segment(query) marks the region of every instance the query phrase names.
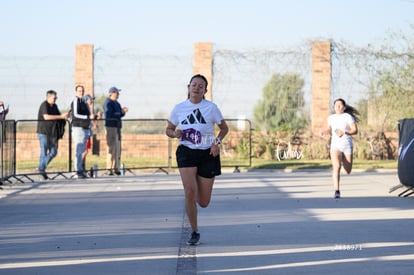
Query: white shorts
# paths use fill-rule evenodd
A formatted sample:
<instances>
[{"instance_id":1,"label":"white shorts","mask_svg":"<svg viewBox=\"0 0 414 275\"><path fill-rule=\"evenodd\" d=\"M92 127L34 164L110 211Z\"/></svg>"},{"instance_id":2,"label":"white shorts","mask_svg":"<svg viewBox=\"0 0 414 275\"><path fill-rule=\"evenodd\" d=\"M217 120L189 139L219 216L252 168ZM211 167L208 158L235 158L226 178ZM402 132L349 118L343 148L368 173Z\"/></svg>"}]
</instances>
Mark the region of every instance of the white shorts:
<instances>
[{"instance_id":1,"label":"white shorts","mask_svg":"<svg viewBox=\"0 0 414 275\"><path fill-rule=\"evenodd\" d=\"M330 151L330 152L337 151L342 152L344 154L348 155L352 155L353 153L353 148L352 144L347 143L343 143L341 144L331 144Z\"/></svg>"}]
</instances>

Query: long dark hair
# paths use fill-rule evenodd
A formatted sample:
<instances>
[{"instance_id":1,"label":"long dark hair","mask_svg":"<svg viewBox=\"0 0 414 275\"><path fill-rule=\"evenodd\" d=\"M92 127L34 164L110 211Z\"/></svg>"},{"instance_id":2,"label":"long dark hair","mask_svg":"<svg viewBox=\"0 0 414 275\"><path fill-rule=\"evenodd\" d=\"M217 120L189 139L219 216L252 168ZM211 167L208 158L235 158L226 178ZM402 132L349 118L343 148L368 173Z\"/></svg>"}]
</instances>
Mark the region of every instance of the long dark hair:
<instances>
[{"instance_id":1,"label":"long dark hair","mask_svg":"<svg viewBox=\"0 0 414 275\"><path fill-rule=\"evenodd\" d=\"M345 108L344 112L349 114L354 117L356 122L360 122L360 114L358 110L352 106L346 104L345 100L341 98L338 98L334 100L334 105L337 101L341 101L345 107Z\"/></svg>"}]
</instances>

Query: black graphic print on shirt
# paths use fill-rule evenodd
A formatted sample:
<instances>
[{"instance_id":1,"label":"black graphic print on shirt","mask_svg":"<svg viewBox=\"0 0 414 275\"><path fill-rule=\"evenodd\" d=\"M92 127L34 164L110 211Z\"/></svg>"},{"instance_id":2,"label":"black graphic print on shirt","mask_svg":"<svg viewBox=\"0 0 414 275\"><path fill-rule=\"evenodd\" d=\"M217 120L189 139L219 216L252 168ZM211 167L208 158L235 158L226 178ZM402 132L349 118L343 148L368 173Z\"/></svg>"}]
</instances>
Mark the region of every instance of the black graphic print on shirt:
<instances>
[{"instance_id":1,"label":"black graphic print on shirt","mask_svg":"<svg viewBox=\"0 0 414 275\"><path fill-rule=\"evenodd\" d=\"M194 110L186 117L187 118L180 123L184 125L193 124L206 124L206 122L199 109L198 108Z\"/></svg>"},{"instance_id":2,"label":"black graphic print on shirt","mask_svg":"<svg viewBox=\"0 0 414 275\"><path fill-rule=\"evenodd\" d=\"M207 124L199 109L198 108L194 110L188 115L187 115L186 119L181 122L182 125ZM189 128L185 130L181 140L185 140L189 141L194 144L198 144L201 143L202 138L201 137L201 132L193 128Z\"/></svg>"}]
</instances>

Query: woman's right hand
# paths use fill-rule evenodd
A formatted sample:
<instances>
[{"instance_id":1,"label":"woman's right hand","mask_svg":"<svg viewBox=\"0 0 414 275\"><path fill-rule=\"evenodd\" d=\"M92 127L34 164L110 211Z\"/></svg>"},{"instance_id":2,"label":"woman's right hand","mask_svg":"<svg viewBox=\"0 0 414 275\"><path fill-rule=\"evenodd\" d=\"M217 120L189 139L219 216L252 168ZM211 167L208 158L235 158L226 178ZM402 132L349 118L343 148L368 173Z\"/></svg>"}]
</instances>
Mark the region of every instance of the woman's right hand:
<instances>
[{"instance_id":1,"label":"woman's right hand","mask_svg":"<svg viewBox=\"0 0 414 275\"><path fill-rule=\"evenodd\" d=\"M183 131L179 129L176 129L173 134L175 138L181 138L182 134L183 136Z\"/></svg>"}]
</instances>

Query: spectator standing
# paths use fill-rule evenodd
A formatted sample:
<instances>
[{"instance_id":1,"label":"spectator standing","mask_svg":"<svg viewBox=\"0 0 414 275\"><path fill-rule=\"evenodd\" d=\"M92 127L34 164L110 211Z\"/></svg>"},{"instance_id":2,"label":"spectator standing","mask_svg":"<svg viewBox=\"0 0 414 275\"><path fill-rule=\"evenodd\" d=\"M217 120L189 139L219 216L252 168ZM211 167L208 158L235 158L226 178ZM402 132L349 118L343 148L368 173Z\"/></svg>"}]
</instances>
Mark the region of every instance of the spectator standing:
<instances>
[{"instance_id":1,"label":"spectator standing","mask_svg":"<svg viewBox=\"0 0 414 275\"><path fill-rule=\"evenodd\" d=\"M85 146L85 150L83 154L82 155L82 159L83 171L86 171L86 158L89 153L89 151L92 147L91 141L93 133L93 130L97 129L98 125L94 122L91 122L90 127L90 135L86 142ZM99 120L102 116L101 112L98 112L95 114L94 110L93 106L95 98L88 94L84 96L84 100L87 104L91 113L94 113L95 115L95 120ZM91 177L93 176L92 174Z\"/></svg>"},{"instance_id":2,"label":"spectator standing","mask_svg":"<svg viewBox=\"0 0 414 275\"><path fill-rule=\"evenodd\" d=\"M95 116L94 116L93 112L90 112L89 107L84 99L84 87L81 85L77 85L75 88L75 98L71 104L72 118L72 136L74 141L75 151L75 167L76 173L75 178L87 178L84 169L83 170L82 155L85 150L87 140L90 136L90 125Z\"/></svg>"},{"instance_id":3,"label":"spectator standing","mask_svg":"<svg viewBox=\"0 0 414 275\"><path fill-rule=\"evenodd\" d=\"M4 102L0 100L0 123L1 121L0 128L0 145L1 147L3 142L4 144L6 140L5 129L5 125L3 125L2 121L6 120L6 117L8 113L9 109L8 104L6 107L4 103Z\"/></svg>"},{"instance_id":4,"label":"spectator standing","mask_svg":"<svg viewBox=\"0 0 414 275\"><path fill-rule=\"evenodd\" d=\"M0 100L0 121L4 121L6 119L6 115L8 114L9 109L8 104L6 107L4 103L4 102Z\"/></svg>"},{"instance_id":5,"label":"spectator standing","mask_svg":"<svg viewBox=\"0 0 414 275\"><path fill-rule=\"evenodd\" d=\"M46 171L47 167L51 161L58 153L58 140L63 137L66 120L69 116L69 113L65 113L61 114L56 103L57 97L57 92L53 90L46 91L46 100L42 102L39 108L38 114L37 133L40 146L40 155L38 169L42 179L46 180L48 177Z\"/></svg>"},{"instance_id":6,"label":"spectator standing","mask_svg":"<svg viewBox=\"0 0 414 275\"><path fill-rule=\"evenodd\" d=\"M118 100L121 89L115 87L111 87L108 92L109 94L104 103L105 129L106 127L106 137L108 149L107 160L107 168L109 172L109 175L113 175L115 172L116 176L121 174L120 169L121 145L121 133L122 123L121 118L125 116L128 111L128 107L122 107Z\"/></svg>"}]
</instances>

